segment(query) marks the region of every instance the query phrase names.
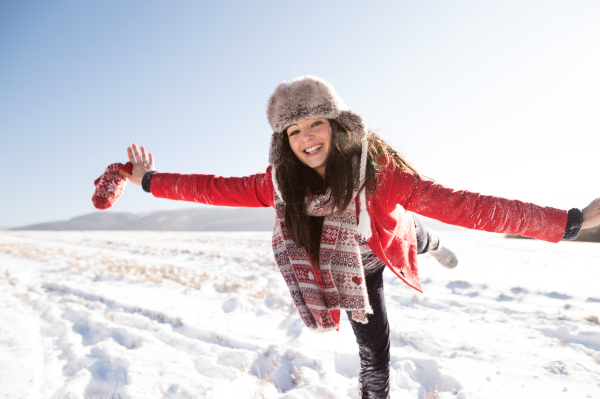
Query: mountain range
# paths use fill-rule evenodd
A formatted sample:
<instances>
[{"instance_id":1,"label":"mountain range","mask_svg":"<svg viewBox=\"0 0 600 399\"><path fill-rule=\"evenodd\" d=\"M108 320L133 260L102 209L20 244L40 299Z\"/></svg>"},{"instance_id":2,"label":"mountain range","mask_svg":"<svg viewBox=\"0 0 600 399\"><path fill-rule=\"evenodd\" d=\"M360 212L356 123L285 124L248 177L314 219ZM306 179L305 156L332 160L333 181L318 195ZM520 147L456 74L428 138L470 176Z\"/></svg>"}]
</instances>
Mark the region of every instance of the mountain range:
<instances>
[{"instance_id":1,"label":"mountain range","mask_svg":"<svg viewBox=\"0 0 600 399\"><path fill-rule=\"evenodd\" d=\"M573 241L586 242L595 242L600 243L600 226L597 226L593 228L585 229L581 230L576 240ZM518 235L506 235L507 238L529 238Z\"/></svg>"},{"instance_id":2,"label":"mountain range","mask_svg":"<svg viewBox=\"0 0 600 399\"><path fill-rule=\"evenodd\" d=\"M273 229L274 212L273 208L232 208L218 207L210 208L201 208L167 211L158 211L138 214L111 212L96 212L76 217L66 221L59 221L36 224L14 228L11 230L146 230L169 231L269 231Z\"/></svg>"},{"instance_id":3,"label":"mountain range","mask_svg":"<svg viewBox=\"0 0 600 399\"><path fill-rule=\"evenodd\" d=\"M158 211L141 214L112 212L96 212L76 217L69 220L35 224L13 228L3 228L9 230L143 230L166 231L272 231L275 215L273 208L240 208L218 207L203 207L180 210L168 211ZM422 216L418 216L422 223L435 230L462 230L463 228L446 224ZM600 242L600 226L591 229L581 230L577 241ZM526 238L521 236L507 235L506 238Z\"/></svg>"},{"instance_id":4,"label":"mountain range","mask_svg":"<svg viewBox=\"0 0 600 399\"><path fill-rule=\"evenodd\" d=\"M167 231L272 231L275 217L274 208L239 208L217 207L203 207L180 210L168 211L158 211L140 214L111 212L104 211L87 214L64 221L58 221L35 224L13 228L10 230L144 230ZM438 221L419 216L422 223L436 230L460 230L464 228L442 223Z\"/></svg>"}]
</instances>

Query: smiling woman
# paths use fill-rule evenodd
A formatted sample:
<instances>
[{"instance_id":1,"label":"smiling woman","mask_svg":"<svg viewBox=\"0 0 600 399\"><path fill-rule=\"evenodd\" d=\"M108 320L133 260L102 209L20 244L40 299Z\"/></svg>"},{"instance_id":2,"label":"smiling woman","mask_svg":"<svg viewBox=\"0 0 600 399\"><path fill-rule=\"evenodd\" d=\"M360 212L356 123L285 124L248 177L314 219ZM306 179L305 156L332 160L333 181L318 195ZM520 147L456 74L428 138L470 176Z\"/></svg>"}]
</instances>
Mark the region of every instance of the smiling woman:
<instances>
[{"instance_id":1,"label":"smiling woman","mask_svg":"<svg viewBox=\"0 0 600 399\"><path fill-rule=\"evenodd\" d=\"M156 197L226 206L274 207L277 215L273 232L272 245L276 261L300 315L307 327L321 332L339 329L340 310L346 311L358 343L361 359L360 384L361 398L389 398L389 326L384 298L382 273L387 267L410 287L422 292L416 254L429 253L448 269L457 266L456 256L441 244L436 234L420 224L410 211L454 225L493 232L522 235L552 242L575 238L581 228L600 224L600 199L581 211L575 208L568 211L461 190L453 190L419 174L403 157L378 136L367 129L361 116L347 108L329 83L312 76L304 76L279 85L267 103L267 117L273 130L269 159L270 165L266 172L243 177L222 178L210 175L185 175L154 172L153 156L134 144L127 153L134 166L133 173L120 172Z\"/></svg>"}]
</instances>

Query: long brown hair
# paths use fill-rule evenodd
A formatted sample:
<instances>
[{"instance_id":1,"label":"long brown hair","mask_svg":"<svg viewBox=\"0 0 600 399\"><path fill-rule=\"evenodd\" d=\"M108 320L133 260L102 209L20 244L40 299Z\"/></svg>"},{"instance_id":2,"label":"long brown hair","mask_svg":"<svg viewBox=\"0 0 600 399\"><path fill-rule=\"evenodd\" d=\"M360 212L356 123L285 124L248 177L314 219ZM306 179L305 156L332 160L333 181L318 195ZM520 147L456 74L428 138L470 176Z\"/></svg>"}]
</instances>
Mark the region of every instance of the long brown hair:
<instances>
[{"instance_id":1,"label":"long brown hair","mask_svg":"<svg viewBox=\"0 0 600 399\"><path fill-rule=\"evenodd\" d=\"M281 194L286 205L285 222L290 237L297 246L307 249L313 264L319 265L319 249L324 218L308 216L304 211L304 199L307 188L315 195L324 194L330 186L332 188L329 200L337 211L346 210L352 199L354 187L359 178L359 173L352 167L352 160L356 155L360 165L361 151L361 144L356 135L334 120L329 120L332 128L332 143L325 170L325 178L321 177L315 170L301 162L292 151L286 129L282 133L283 143L282 150L277 160L277 180ZM377 188L377 172L386 167L392 159L399 167L418 173L401 155L375 133L369 131L367 165L365 182L359 191L365 189L372 194Z\"/></svg>"}]
</instances>

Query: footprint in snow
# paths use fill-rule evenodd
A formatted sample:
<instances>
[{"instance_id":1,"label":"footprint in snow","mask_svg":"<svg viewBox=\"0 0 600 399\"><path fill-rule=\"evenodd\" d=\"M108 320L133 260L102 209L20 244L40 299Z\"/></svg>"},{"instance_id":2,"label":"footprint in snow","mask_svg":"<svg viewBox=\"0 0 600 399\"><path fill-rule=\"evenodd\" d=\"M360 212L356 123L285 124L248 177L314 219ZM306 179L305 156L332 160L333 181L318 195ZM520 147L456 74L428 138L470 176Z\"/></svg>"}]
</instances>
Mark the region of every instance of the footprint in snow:
<instances>
[{"instance_id":1,"label":"footprint in snow","mask_svg":"<svg viewBox=\"0 0 600 399\"><path fill-rule=\"evenodd\" d=\"M514 287L510 289L513 294L525 294L529 292L529 291L523 288L519 287Z\"/></svg>"},{"instance_id":2,"label":"footprint in snow","mask_svg":"<svg viewBox=\"0 0 600 399\"><path fill-rule=\"evenodd\" d=\"M566 300L567 299L571 299L572 297L572 296L555 292L553 290L553 292L542 294L550 298Z\"/></svg>"},{"instance_id":3,"label":"footprint in snow","mask_svg":"<svg viewBox=\"0 0 600 399\"><path fill-rule=\"evenodd\" d=\"M512 301L514 298L510 296L503 294L505 293L500 293L500 294L497 299L497 301Z\"/></svg>"},{"instance_id":4,"label":"footprint in snow","mask_svg":"<svg viewBox=\"0 0 600 399\"><path fill-rule=\"evenodd\" d=\"M395 374L394 382L399 388L411 390L417 388L419 389L418 397L427 397L436 387L443 386L445 391L449 392L458 392L463 388L457 379L441 372L441 368L436 359L426 355L415 353L411 353L406 356L396 356L392 355L390 363L391 369L391 374ZM431 397L437 397L437 395L431 395Z\"/></svg>"},{"instance_id":5,"label":"footprint in snow","mask_svg":"<svg viewBox=\"0 0 600 399\"><path fill-rule=\"evenodd\" d=\"M546 368L545 366L546 369L555 374L562 374L566 375L569 374L566 370L566 365L564 362L560 361L552 361Z\"/></svg>"},{"instance_id":6,"label":"footprint in snow","mask_svg":"<svg viewBox=\"0 0 600 399\"><path fill-rule=\"evenodd\" d=\"M465 281L459 280L455 281L453 281L447 284L446 287L450 289L466 289L471 287L473 286L469 283Z\"/></svg>"},{"instance_id":7,"label":"footprint in snow","mask_svg":"<svg viewBox=\"0 0 600 399\"><path fill-rule=\"evenodd\" d=\"M595 351L600 351L600 333L598 333L593 330L587 330L589 331L574 329L571 330L566 327L561 327L557 328L543 328L537 329L546 336L552 338L556 338L562 341L565 346L569 344L578 344Z\"/></svg>"},{"instance_id":8,"label":"footprint in snow","mask_svg":"<svg viewBox=\"0 0 600 399\"><path fill-rule=\"evenodd\" d=\"M84 397L97 397L107 392L118 392L128 384L127 376L129 368L129 361L123 356L119 355L124 352L118 348L116 343L110 340L106 340L99 345L93 348L89 356L96 361L86 368L91 374L90 379L84 391Z\"/></svg>"}]
</instances>

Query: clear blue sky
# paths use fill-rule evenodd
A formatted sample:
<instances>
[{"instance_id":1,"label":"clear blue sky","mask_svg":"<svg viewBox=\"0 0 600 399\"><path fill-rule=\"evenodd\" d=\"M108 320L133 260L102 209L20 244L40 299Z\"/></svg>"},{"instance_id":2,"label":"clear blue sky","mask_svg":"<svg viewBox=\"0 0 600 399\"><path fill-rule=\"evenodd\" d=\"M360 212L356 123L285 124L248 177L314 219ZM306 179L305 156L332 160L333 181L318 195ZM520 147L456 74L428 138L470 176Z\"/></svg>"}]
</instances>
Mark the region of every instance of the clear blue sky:
<instances>
[{"instance_id":1,"label":"clear blue sky","mask_svg":"<svg viewBox=\"0 0 600 399\"><path fill-rule=\"evenodd\" d=\"M262 171L268 166L268 145L271 132L265 115L266 100L280 81L309 73L330 80L350 108L364 115L371 127L403 153L421 172L449 186L564 208L582 207L600 195L599 161L600 134L600 2L596 1L439 1L417 2L307 1L211 2L189 1L5 1L0 4L0 226L14 226L65 219L95 211L91 202L93 182L110 163L127 161L125 149L134 141L154 152L158 171L242 176ZM195 205L156 199L130 183L121 199L110 211L141 212L189 207Z\"/></svg>"}]
</instances>

